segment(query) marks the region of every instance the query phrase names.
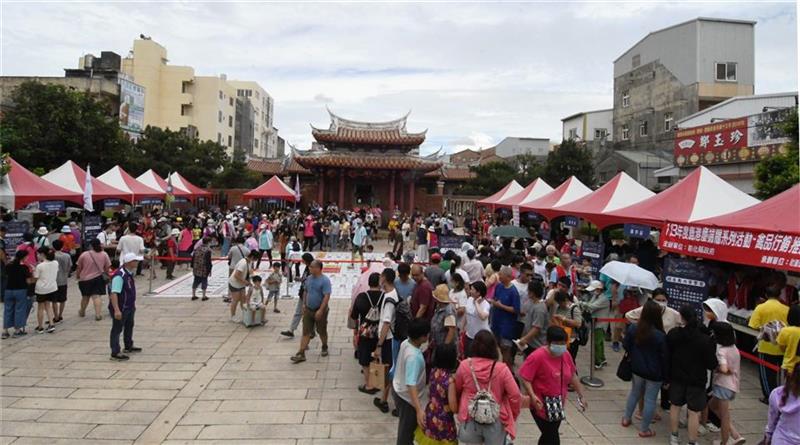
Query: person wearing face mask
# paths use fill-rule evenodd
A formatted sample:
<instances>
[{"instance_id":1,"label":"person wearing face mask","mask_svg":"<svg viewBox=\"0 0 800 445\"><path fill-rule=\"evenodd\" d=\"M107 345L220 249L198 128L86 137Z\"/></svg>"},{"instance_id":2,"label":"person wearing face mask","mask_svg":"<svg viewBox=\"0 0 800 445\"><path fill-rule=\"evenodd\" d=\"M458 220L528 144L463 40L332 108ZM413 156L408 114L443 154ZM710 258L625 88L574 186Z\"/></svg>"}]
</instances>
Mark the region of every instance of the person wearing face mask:
<instances>
[{"instance_id":1,"label":"person wearing face mask","mask_svg":"<svg viewBox=\"0 0 800 445\"><path fill-rule=\"evenodd\" d=\"M602 282L598 280L591 280L586 290L590 295L589 301L584 305L584 309L591 312L593 318L610 318L610 301L604 292L604 286ZM605 332L608 328L609 322L595 322L593 327L594 329L594 365L595 369L600 369L607 365L604 348L605 338Z\"/></svg>"},{"instance_id":2,"label":"person wearing face mask","mask_svg":"<svg viewBox=\"0 0 800 445\"><path fill-rule=\"evenodd\" d=\"M546 333L547 347L538 348L528 356L519 371L519 375L526 392L531 400L531 414L541 433L538 445L560 445L559 428L561 423L565 418L564 407L567 401L568 383L572 385L578 395L579 403L585 408L589 406L583 394L583 388L577 375L575 364L570 354L566 354L568 337L564 329L558 326L550 326Z\"/></svg>"},{"instance_id":3,"label":"person wearing face mask","mask_svg":"<svg viewBox=\"0 0 800 445\"><path fill-rule=\"evenodd\" d=\"M668 296L666 290L663 288L657 288L652 291L652 300L659 304L662 310L662 320L664 331L665 333L669 333L672 329L681 325L681 318L678 311L668 306ZM629 311L625 314L625 318L631 323L637 322L640 318L643 307L640 307Z\"/></svg>"}]
</instances>

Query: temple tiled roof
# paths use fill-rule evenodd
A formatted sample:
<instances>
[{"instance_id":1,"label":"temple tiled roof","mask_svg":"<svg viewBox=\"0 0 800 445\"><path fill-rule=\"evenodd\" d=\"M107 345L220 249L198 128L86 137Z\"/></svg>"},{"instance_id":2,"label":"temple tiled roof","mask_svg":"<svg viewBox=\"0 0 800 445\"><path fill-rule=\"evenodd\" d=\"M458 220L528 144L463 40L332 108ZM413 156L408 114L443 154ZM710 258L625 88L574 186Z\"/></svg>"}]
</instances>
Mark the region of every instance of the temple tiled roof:
<instances>
[{"instance_id":1,"label":"temple tiled roof","mask_svg":"<svg viewBox=\"0 0 800 445\"><path fill-rule=\"evenodd\" d=\"M475 174L470 171L468 167L460 167L462 166L454 167L453 166L447 167L444 166L439 169L425 173L425 178L439 178L446 181L464 181L476 178Z\"/></svg>"},{"instance_id":2,"label":"temple tiled roof","mask_svg":"<svg viewBox=\"0 0 800 445\"><path fill-rule=\"evenodd\" d=\"M248 169L268 176L272 175L297 174L311 174L311 171L297 163L295 159L291 158L284 158L282 159L252 159L248 161L247 167Z\"/></svg>"},{"instance_id":3,"label":"temple tiled roof","mask_svg":"<svg viewBox=\"0 0 800 445\"><path fill-rule=\"evenodd\" d=\"M309 169L317 167L334 168L392 170L413 170L426 172L436 170L442 166L441 162L407 154L390 154L366 152L341 152L322 150L305 152L295 151L293 157L299 165Z\"/></svg>"},{"instance_id":4,"label":"temple tiled roof","mask_svg":"<svg viewBox=\"0 0 800 445\"><path fill-rule=\"evenodd\" d=\"M417 133L409 133L406 129L407 114L399 119L385 122L364 122L351 120L339 117L328 109L331 120L329 129L319 129L312 126L312 134L317 141L322 144L349 144L405 146L419 146L424 142L427 130Z\"/></svg>"}]
</instances>

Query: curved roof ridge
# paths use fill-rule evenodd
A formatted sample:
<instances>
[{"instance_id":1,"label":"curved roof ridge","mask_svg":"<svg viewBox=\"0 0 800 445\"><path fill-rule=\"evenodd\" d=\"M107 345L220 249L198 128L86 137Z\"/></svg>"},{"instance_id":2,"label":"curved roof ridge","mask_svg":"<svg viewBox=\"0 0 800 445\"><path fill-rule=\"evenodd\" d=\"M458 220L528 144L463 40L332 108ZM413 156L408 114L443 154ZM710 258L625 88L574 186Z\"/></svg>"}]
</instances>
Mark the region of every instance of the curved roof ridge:
<instances>
[{"instance_id":1,"label":"curved roof ridge","mask_svg":"<svg viewBox=\"0 0 800 445\"><path fill-rule=\"evenodd\" d=\"M338 129L339 126L359 129L380 130L390 129L404 131L406 130L407 119L410 114L411 110L401 117L393 120L377 122L370 122L360 121L344 118L336 114L326 105L326 110L328 111L331 121L330 130L334 131Z\"/></svg>"}]
</instances>

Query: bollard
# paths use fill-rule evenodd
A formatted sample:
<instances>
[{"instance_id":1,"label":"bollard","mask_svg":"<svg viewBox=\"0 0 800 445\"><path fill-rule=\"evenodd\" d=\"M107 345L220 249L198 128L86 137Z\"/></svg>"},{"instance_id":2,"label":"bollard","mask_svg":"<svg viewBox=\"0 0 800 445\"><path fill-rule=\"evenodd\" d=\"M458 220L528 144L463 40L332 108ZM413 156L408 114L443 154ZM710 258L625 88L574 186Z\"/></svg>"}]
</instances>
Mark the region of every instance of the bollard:
<instances>
[{"instance_id":1,"label":"bollard","mask_svg":"<svg viewBox=\"0 0 800 445\"><path fill-rule=\"evenodd\" d=\"M281 296L281 299L291 299L292 297L290 294L290 281L287 277L286 282L286 289L285 294ZM289 267L290 269L291 267L291 263L287 261L288 266L287 271Z\"/></svg>"},{"instance_id":2,"label":"bollard","mask_svg":"<svg viewBox=\"0 0 800 445\"><path fill-rule=\"evenodd\" d=\"M149 267L150 271L148 279L148 290L145 294L145 296L151 296L156 294L153 291L154 267L154 256L151 252L150 254L150 265Z\"/></svg>"},{"instance_id":3,"label":"bollard","mask_svg":"<svg viewBox=\"0 0 800 445\"><path fill-rule=\"evenodd\" d=\"M604 383L601 379L594 376L595 348L594 346L595 342L595 320L593 317L591 321L589 342L590 350L589 371L589 375L581 378L581 383L586 386L592 388L599 388L604 386Z\"/></svg>"}]
</instances>

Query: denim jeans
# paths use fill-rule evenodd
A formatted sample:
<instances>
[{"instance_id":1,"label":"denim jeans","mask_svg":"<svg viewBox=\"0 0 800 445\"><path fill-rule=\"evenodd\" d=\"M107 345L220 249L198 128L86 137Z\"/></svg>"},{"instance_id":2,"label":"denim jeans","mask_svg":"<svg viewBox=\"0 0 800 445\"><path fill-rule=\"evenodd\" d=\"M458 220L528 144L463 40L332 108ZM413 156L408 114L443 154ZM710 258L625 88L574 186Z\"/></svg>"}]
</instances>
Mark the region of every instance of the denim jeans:
<instances>
[{"instance_id":1,"label":"denim jeans","mask_svg":"<svg viewBox=\"0 0 800 445\"><path fill-rule=\"evenodd\" d=\"M328 235L329 239L329 246L331 251L336 250L337 250L339 242L339 235L337 234L330 234Z\"/></svg>"},{"instance_id":2,"label":"denim jeans","mask_svg":"<svg viewBox=\"0 0 800 445\"><path fill-rule=\"evenodd\" d=\"M641 426L639 431L645 432L650 430L650 424L655 413L657 398L663 382L648 380L635 374L634 373L632 381L632 387L627 400L624 417L626 419L631 419L640 398L644 395L644 401Z\"/></svg>"},{"instance_id":3,"label":"denim jeans","mask_svg":"<svg viewBox=\"0 0 800 445\"><path fill-rule=\"evenodd\" d=\"M112 326L110 336L110 345L112 354L118 354L120 351L119 337L121 332L123 335L124 348L129 349L133 347L133 340L132 335L133 333L135 309L126 309L122 311L122 316L121 320L114 319L114 313L110 310L112 321Z\"/></svg>"},{"instance_id":4,"label":"denim jeans","mask_svg":"<svg viewBox=\"0 0 800 445\"><path fill-rule=\"evenodd\" d=\"M295 310L290 326L290 331L294 332L299 326L302 319L303 309L303 300L300 298L298 298Z\"/></svg>"},{"instance_id":5,"label":"denim jeans","mask_svg":"<svg viewBox=\"0 0 800 445\"><path fill-rule=\"evenodd\" d=\"M223 241L221 249L221 256L225 257L228 256L231 246L231 238L223 238Z\"/></svg>"},{"instance_id":6,"label":"denim jeans","mask_svg":"<svg viewBox=\"0 0 800 445\"><path fill-rule=\"evenodd\" d=\"M6 289L5 293L4 308L4 329L14 328L19 329L25 328L28 314L28 306L27 289Z\"/></svg>"}]
</instances>

